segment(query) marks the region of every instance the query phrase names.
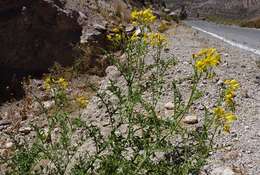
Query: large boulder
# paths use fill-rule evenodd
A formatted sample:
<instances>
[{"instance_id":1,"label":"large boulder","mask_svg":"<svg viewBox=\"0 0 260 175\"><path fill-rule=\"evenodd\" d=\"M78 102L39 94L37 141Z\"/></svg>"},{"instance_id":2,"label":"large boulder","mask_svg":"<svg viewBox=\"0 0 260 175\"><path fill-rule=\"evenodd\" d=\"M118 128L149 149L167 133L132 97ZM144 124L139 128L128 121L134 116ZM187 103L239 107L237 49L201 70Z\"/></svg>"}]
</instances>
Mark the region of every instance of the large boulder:
<instances>
[{"instance_id":1,"label":"large boulder","mask_svg":"<svg viewBox=\"0 0 260 175\"><path fill-rule=\"evenodd\" d=\"M80 24L78 23L79 13L75 11L69 10L63 8L63 2L59 0L1 0L0 5L0 38L1 42L0 53L0 67L4 67L8 69L31 72L35 72L45 71L56 61L64 65L72 64L75 53L72 46L80 40L82 28Z\"/></svg>"},{"instance_id":2,"label":"large boulder","mask_svg":"<svg viewBox=\"0 0 260 175\"><path fill-rule=\"evenodd\" d=\"M115 11L117 2L104 0L98 2L103 3L98 5L95 0L84 1L80 0L0 0L0 38L1 42L0 53L0 101L5 100L4 95L9 99L9 93L15 97L23 95L22 86L19 80L28 75L41 75L46 72L56 61L63 66L69 66L73 64L75 60L80 57L87 64L82 67L88 72L103 75L107 62L102 58L103 50L99 48L104 48L109 45L106 41L107 27L106 17L107 19L110 13ZM110 4L114 5L112 9Z\"/></svg>"},{"instance_id":3,"label":"large boulder","mask_svg":"<svg viewBox=\"0 0 260 175\"><path fill-rule=\"evenodd\" d=\"M28 75L40 75L45 72L56 62L57 62L63 65L68 65L74 62L74 60L78 53L74 49L74 45L80 41L81 32L83 27L79 24L80 19L80 15L78 11L64 8L64 2L60 0L1 0L0 5L0 57L0 103L12 97L18 98L22 97L24 93L21 82L22 78Z\"/></svg>"}]
</instances>

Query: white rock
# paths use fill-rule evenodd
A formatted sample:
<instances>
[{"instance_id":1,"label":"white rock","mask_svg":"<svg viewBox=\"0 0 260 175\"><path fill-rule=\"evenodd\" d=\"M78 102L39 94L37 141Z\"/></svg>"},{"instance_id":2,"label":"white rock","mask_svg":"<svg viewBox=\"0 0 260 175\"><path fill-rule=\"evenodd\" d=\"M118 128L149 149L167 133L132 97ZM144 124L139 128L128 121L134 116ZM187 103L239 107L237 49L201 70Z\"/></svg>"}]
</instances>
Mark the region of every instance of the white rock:
<instances>
[{"instance_id":1,"label":"white rock","mask_svg":"<svg viewBox=\"0 0 260 175\"><path fill-rule=\"evenodd\" d=\"M215 168L210 174L211 175L235 175L235 172L229 167L217 167L219 168Z\"/></svg>"},{"instance_id":2,"label":"white rock","mask_svg":"<svg viewBox=\"0 0 260 175\"><path fill-rule=\"evenodd\" d=\"M230 55L226 53L225 52L224 56L227 57Z\"/></svg>"},{"instance_id":3,"label":"white rock","mask_svg":"<svg viewBox=\"0 0 260 175\"><path fill-rule=\"evenodd\" d=\"M171 12L169 15L169 16L174 18L178 18L178 14L175 12Z\"/></svg>"},{"instance_id":4,"label":"white rock","mask_svg":"<svg viewBox=\"0 0 260 175\"><path fill-rule=\"evenodd\" d=\"M5 144L5 148L8 149L12 148L14 144L13 142L8 142L6 143Z\"/></svg>"},{"instance_id":5,"label":"white rock","mask_svg":"<svg viewBox=\"0 0 260 175\"><path fill-rule=\"evenodd\" d=\"M193 115L187 115L189 116L185 116L182 121L187 124L194 124L198 123L198 119L197 116Z\"/></svg>"},{"instance_id":6,"label":"white rock","mask_svg":"<svg viewBox=\"0 0 260 175\"><path fill-rule=\"evenodd\" d=\"M127 55L125 53L120 56L120 60L126 60L127 59Z\"/></svg>"},{"instance_id":7,"label":"white rock","mask_svg":"<svg viewBox=\"0 0 260 175\"><path fill-rule=\"evenodd\" d=\"M131 25L129 26L127 26L125 30L127 33L132 33L135 29L135 27Z\"/></svg>"},{"instance_id":8,"label":"white rock","mask_svg":"<svg viewBox=\"0 0 260 175\"><path fill-rule=\"evenodd\" d=\"M165 104L164 107L168 110L173 110L174 108L174 104L171 102L169 102Z\"/></svg>"},{"instance_id":9,"label":"white rock","mask_svg":"<svg viewBox=\"0 0 260 175\"><path fill-rule=\"evenodd\" d=\"M170 13L172 11L170 9L166 8L162 10L166 13Z\"/></svg>"},{"instance_id":10,"label":"white rock","mask_svg":"<svg viewBox=\"0 0 260 175\"><path fill-rule=\"evenodd\" d=\"M217 83L218 86L222 86L224 83L224 81L223 80L219 80Z\"/></svg>"},{"instance_id":11,"label":"white rock","mask_svg":"<svg viewBox=\"0 0 260 175\"><path fill-rule=\"evenodd\" d=\"M143 33L142 32L140 28L137 28L135 32L136 35L139 36Z\"/></svg>"},{"instance_id":12,"label":"white rock","mask_svg":"<svg viewBox=\"0 0 260 175\"><path fill-rule=\"evenodd\" d=\"M50 109L51 107L55 105L55 101L45 101L42 103L44 108L46 109Z\"/></svg>"},{"instance_id":13,"label":"white rock","mask_svg":"<svg viewBox=\"0 0 260 175\"><path fill-rule=\"evenodd\" d=\"M107 75L109 78L110 79L114 79L120 76L120 72L118 70L115 66L108 66L105 71Z\"/></svg>"}]
</instances>

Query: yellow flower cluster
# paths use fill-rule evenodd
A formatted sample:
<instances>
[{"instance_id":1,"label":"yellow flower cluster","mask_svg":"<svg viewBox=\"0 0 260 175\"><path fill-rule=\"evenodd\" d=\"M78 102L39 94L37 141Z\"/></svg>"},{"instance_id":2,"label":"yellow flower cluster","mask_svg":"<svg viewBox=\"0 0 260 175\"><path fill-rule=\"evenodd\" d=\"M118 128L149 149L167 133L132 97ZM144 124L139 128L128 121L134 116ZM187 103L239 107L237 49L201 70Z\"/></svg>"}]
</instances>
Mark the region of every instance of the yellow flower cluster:
<instances>
[{"instance_id":1,"label":"yellow flower cluster","mask_svg":"<svg viewBox=\"0 0 260 175\"><path fill-rule=\"evenodd\" d=\"M57 81L57 83L61 88L66 89L68 86L68 82L63 78L59 78Z\"/></svg>"},{"instance_id":2,"label":"yellow flower cluster","mask_svg":"<svg viewBox=\"0 0 260 175\"><path fill-rule=\"evenodd\" d=\"M78 98L77 96L75 100L76 102L79 106L81 108L82 108L86 107L88 103L88 99L84 96L78 96Z\"/></svg>"},{"instance_id":3,"label":"yellow flower cluster","mask_svg":"<svg viewBox=\"0 0 260 175\"><path fill-rule=\"evenodd\" d=\"M57 79L53 78L49 76L44 80L44 88L47 90L49 90L54 87L57 87L61 89L66 89L68 86L68 82L63 78L62 77Z\"/></svg>"},{"instance_id":4,"label":"yellow flower cluster","mask_svg":"<svg viewBox=\"0 0 260 175\"><path fill-rule=\"evenodd\" d=\"M234 105L234 101L235 93L240 86L240 85L236 80L232 79L233 80L226 80L224 83L227 87L225 91L225 100L226 104L230 106L231 107L235 106Z\"/></svg>"},{"instance_id":5,"label":"yellow flower cluster","mask_svg":"<svg viewBox=\"0 0 260 175\"><path fill-rule=\"evenodd\" d=\"M208 49L203 49L198 52L198 53L193 55L193 57L195 60L196 61L195 64L196 69L200 72L205 72L209 70L211 68L215 67L219 64L221 60L221 56L220 55L216 50L215 48L206 48Z\"/></svg>"},{"instance_id":6,"label":"yellow flower cluster","mask_svg":"<svg viewBox=\"0 0 260 175\"><path fill-rule=\"evenodd\" d=\"M121 28L115 28L111 30L113 31L112 32L114 33L107 35L107 39L110 41L114 42L115 43L120 43L123 39L123 33Z\"/></svg>"},{"instance_id":7,"label":"yellow flower cluster","mask_svg":"<svg viewBox=\"0 0 260 175\"><path fill-rule=\"evenodd\" d=\"M217 119L222 122L224 131L228 132L230 131L230 127L231 125L237 118L232 112L228 112L222 107L218 107L214 109L213 112ZM225 91L225 95L224 97L226 105L226 107L234 107L234 100L235 92L240 86L238 82L236 80L232 79L233 80L226 80L224 83L227 87Z\"/></svg>"},{"instance_id":8,"label":"yellow flower cluster","mask_svg":"<svg viewBox=\"0 0 260 175\"><path fill-rule=\"evenodd\" d=\"M160 33L150 33L146 35L144 35L144 37L145 41L150 44L150 45L154 47L157 46L161 46L165 44L167 40L165 36L166 35L164 35Z\"/></svg>"},{"instance_id":9,"label":"yellow flower cluster","mask_svg":"<svg viewBox=\"0 0 260 175\"><path fill-rule=\"evenodd\" d=\"M137 26L138 25L148 25L152 23L156 20L156 16L154 16L152 10L150 9L146 9L144 10L138 11L136 10L132 11L131 16L132 24Z\"/></svg>"},{"instance_id":10,"label":"yellow flower cluster","mask_svg":"<svg viewBox=\"0 0 260 175\"><path fill-rule=\"evenodd\" d=\"M213 112L216 118L217 119L222 122L224 127L223 128L225 132L230 132L230 127L231 125L237 118L234 114L230 112L226 112L224 108L220 107L216 107L218 108L215 108Z\"/></svg>"}]
</instances>

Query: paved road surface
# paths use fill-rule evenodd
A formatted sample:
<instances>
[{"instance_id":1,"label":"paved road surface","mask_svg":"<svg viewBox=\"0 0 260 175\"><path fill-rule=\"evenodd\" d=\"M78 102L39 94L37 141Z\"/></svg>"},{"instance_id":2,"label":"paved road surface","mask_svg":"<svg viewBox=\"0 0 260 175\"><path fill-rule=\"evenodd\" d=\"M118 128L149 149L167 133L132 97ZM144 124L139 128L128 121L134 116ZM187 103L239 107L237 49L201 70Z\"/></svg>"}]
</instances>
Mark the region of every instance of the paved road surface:
<instances>
[{"instance_id":1,"label":"paved road surface","mask_svg":"<svg viewBox=\"0 0 260 175\"><path fill-rule=\"evenodd\" d=\"M255 53L256 54L260 55L260 29L241 28L241 27L234 26L230 26L217 24L210 22L198 20L188 20L184 22L190 26L197 30L201 31L220 39L232 45Z\"/></svg>"}]
</instances>

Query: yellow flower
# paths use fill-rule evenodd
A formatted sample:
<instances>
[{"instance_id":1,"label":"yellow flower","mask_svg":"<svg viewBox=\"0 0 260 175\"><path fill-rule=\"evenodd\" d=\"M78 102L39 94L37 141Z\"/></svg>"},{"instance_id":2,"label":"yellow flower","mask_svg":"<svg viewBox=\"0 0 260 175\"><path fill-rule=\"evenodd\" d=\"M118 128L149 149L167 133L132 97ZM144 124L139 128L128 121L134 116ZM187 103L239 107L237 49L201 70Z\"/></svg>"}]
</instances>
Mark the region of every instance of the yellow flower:
<instances>
[{"instance_id":1,"label":"yellow flower","mask_svg":"<svg viewBox=\"0 0 260 175\"><path fill-rule=\"evenodd\" d=\"M224 108L222 107L217 107L213 109L213 113L217 120L223 125L223 129L225 132L229 132L230 130L231 125L236 119L237 121L237 117L234 114L230 112L226 112Z\"/></svg>"},{"instance_id":2,"label":"yellow flower","mask_svg":"<svg viewBox=\"0 0 260 175\"><path fill-rule=\"evenodd\" d=\"M209 57L213 56L216 52L216 48L211 48L207 49L207 53L206 51L207 57Z\"/></svg>"},{"instance_id":3,"label":"yellow flower","mask_svg":"<svg viewBox=\"0 0 260 175\"><path fill-rule=\"evenodd\" d=\"M208 71L208 69L215 67L219 64L221 60L221 56L220 55L216 50L215 48L209 48L207 49L201 49L197 54L193 54L193 58L195 61L195 65L196 69L200 72L204 72Z\"/></svg>"},{"instance_id":4,"label":"yellow flower","mask_svg":"<svg viewBox=\"0 0 260 175\"><path fill-rule=\"evenodd\" d=\"M118 28L114 28L113 27L112 32L117 33L121 32L120 31Z\"/></svg>"},{"instance_id":5,"label":"yellow flower","mask_svg":"<svg viewBox=\"0 0 260 175\"><path fill-rule=\"evenodd\" d=\"M230 128L231 128L230 124L225 124L223 128L224 131L229 133L230 132Z\"/></svg>"},{"instance_id":6,"label":"yellow flower","mask_svg":"<svg viewBox=\"0 0 260 175\"><path fill-rule=\"evenodd\" d=\"M123 37L122 34L118 33L114 34L110 34L106 36L108 40L113 42L118 43L121 41L122 41Z\"/></svg>"},{"instance_id":7,"label":"yellow flower","mask_svg":"<svg viewBox=\"0 0 260 175\"><path fill-rule=\"evenodd\" d=\"M220 62L221 59L220 54L216 54L214 55L208 56L210 66L215 67L213 66L217 66Z\"/></svg>"},{"instance_id":8,"label":"yellow flower","mask_svg":"<svg viewBox=\"0 0 260 175\"><path fill-rule=\"evenodd\" d=\"M233 113L229 112L225 114L225 119L227 123L231 123L235 121L236 119L237 121L237 118Z\"/></svg>"},{"instance_id":9,"label":"yellow flower","mask_svg":"<svg viewBox=\"0 0 260 175\"><path fill-rule=\"evenodd\" d=\"M225 80L224 84L225 82L226 86L227 84L229 88L235 91L236 90L240 87L240 85L237 80L231 79L233 80Z\"/></svg>"},{"instance_id":10,"label":"yellow flower","mask_svg":"<svg viewBox=\"0 0 260 175\"><path fill-rule=\"evenodd\" d=\"M225 101L227 104L228 105L231 107L235 106L234 105L234 102L235 92L240 86L240 85L237 80L231 79L233 80L225 80L224 84L228 86L227 87L225 91Z\"/></svg>"},{"instance_id":11,"label":"yellow flower","mask_svg":"<svg viewBox=\"0 0 260 175\"><path fill-rule=\"evenodd\" d=\"M152 23L156 20L156 16L154 16L152 10L150 9L144 9L146 10L137 11L135 10L131 12L131 16L132 24L135 25L148 25Z\"/></svg>"},{"instance_id":12,"label":"yellow flower","mask_svg":"<svg viewBox=\"0 0 260 175\"><path fill-rule=\"evenodd\" d=\"M195 67L196 67L198 71L203 72L206 68L207 66L204 60L200 60L195 63Z\"/></svg>"},{"instance_id":13,"label":"yellow flower","mask_svg":"<svg viewBox=\"0 0 260 175\"><path fill-rule=\"evenodd\" d=\"M122 36L119 34L115 34L115 37L114 37L116 41L121 41L122 40Z\"/></svg>"},{"instance_id":14,"label":"yellow flower","mask_svg":"<svg viewBox=\"0 0 260 175\"><path fill-rule=\"evenodd\" d=\"M114 41L112 39L112 35L107 35L107 39L110 41Z\"/></svg>"},{"instance_id":15,"label":"yellow flower","mask_svg":"<svg viewBox=\"0 0 260 175\"><path fill-rule=\"evenodd\" d=\"M208 52L208 49L204 48L200 50L197 54L193 54L195 59L196 58L197 58L204 55Z\"/></svg>"},{"instance_id":16,"label":"yellow flower","mask_svg":"<svg viewBox=\"0 0 260 175\"><path fill-rule=\"evenodd\" d=\"M228 91L225 93L225 102L229 105L233 105L234 103L234 99L233 101L234 97L234 92L230 90L226 90Z\"/></svg>"},{"instance_id":17,"label":"yellow flower","mask_svg":"<svg viewBox=\"0 0 260 175\"><path fill-rule=\"evenodd\" d=\"M214 108L213 112L217 118L222 118L224 116L225 112L225 110L221 107L217 107L215 108Z\"/></svg>"},{"instance_id":18,"label":"yellow flower","mask_svg":"<svg viewBox=\"0 0 260 175\"><path fill-rule=\"evenodd\" d=\"M230 131L231 125L236 119L237 121L237 117L233 114L229 112L225 114L225 121L223 131L224 129L224 131L229 133Z\"/></svg>"},{"instance_id":19,"label":"yellow flower","mask_svg":"<svg viewBox=\"0 0 260 175\"><path fill-rule=\"evenodd\" d=\"M68 87L68 83L64 78L60 78L57 80L57 84L61 87L59 88L66 89Z\"/></svg>"},{"instance_id":20,"label":"yellow flower","mask_svg":"<svg viewBox=\"0 0 260 175\"><path fill-rule=\"evenodd\" d=\"M62 77L58 79L53 78L50 76L48 76L44 81L44 87L46 90L55 89L66 89L68 86L68 82L63 78Z\"/></svg>"},{"instance_id":21,"label":"yellow flower","mask_svg":"<svg viewBox=\"0 0 260 175\"><path fill-rule=\"evenodd\" d=\"M151 44L150 45L154 47L155 46L161 46L166 43L166 39L165 35L163 35L159 33L149 33L146 38L145 36L144 38L149 41L147 42Z\"/></svg>"},{"instance_id":22,"label":"yellow flower","mask_svg":"<svg viewBox=\"0 0 260 175\"><path fill-rule=\"evenodd\" d=\"M46 90L50 90L51 89L51 85L53 81L51 77L49 75L44 81L44 87Z\"/></svg>"},{"instance_id":23,"label":"yellow flower","mask_svg":"<svg viewBox=\"0 0 260 175\"><path fill-rule=\"evenodd\" d=\"M78 104L80 108L82 108L86 107L88 103L88 99L84 96L77 96L79 97L75 97L77 98L75 99L77 104Z\"/></svg>"},{"instance_id":24,"label":"yellow flower","mask_svg":"<svg viewBox=\"0 0 260 175\"><path fill-rule=\"evenodd\" d=\"M141 38L137 35L136 31L130 38L130 41L134 42L140 39Z\"/></svg>"}]
</instances>

